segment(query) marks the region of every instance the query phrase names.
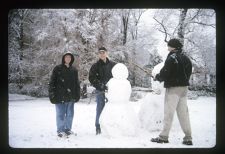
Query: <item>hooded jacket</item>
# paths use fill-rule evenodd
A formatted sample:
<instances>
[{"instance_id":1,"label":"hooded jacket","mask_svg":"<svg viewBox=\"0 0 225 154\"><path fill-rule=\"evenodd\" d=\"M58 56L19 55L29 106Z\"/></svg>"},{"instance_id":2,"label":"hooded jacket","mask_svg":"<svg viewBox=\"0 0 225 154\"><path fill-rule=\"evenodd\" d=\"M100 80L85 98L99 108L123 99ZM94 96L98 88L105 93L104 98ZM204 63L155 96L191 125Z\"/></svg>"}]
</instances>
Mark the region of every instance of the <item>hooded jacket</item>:
<instances>
[{"instance_id":1,"label":"hooded jacket","mask_svg":"<svg viewBox=\"0 0 225 154\"><path fill-rule=\"evenodd\" d=\"M181 50L178 50L174 52L170 52L167 57L167 58L163 67L160 71L160 73L156 75L155 79L161 82L164 81L164 86L165 88L181 86L187 86L189 85L189 81L192 71L192 64L190 59L184 54L183 54Z\"/></svg>"},{"instance_id":2,"label":"hooded jacket","mask_svg":"<svg viewBox=\"0 0 225 154\"><path fill-rule=\"evenodd\" d=\"M68 52L63 55L61 64L56 66L53 70L53 72L50 79L49 86L49 98L52 104L53 103L54 104L66 102L75 102L79 101L80 97L80 85L78 77L78 72L76 68L72 66L72 65L74 61L74 56L72 55L73 54ZM65 64L65 56L67 55L71 55L71 61L68 68Z\"/></svg>"}]
</instances>

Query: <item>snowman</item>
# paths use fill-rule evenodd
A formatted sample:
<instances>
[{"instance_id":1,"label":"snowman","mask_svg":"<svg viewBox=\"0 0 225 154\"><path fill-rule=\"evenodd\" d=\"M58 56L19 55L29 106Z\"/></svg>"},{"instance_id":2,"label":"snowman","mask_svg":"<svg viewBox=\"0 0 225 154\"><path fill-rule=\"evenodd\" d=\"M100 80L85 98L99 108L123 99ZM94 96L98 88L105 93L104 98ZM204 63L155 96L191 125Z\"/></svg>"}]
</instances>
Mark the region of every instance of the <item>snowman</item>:
<instances>
[{"instance_id":1,"label":"snowman","mask_svg":"<svg viewBox=\"0 0 225 154\"><path fill-rule=\"evenodd\" d=\"M145 128L143 129L150 131L158 131L162 129L163 122L163 118L164 112L163 114L164 108L164 94L165 90L163 86L163 85L164 84L157 81L153 81L152 79L152 85L153 93L148 93L143 99L138 102L141 104L142 104L140 108L138 116L139 116L140 124L141 128ZM155 66L153 70L152 71L152 75L154 76L159 73L164 64L163 62Z\"/></svg>"},{"instance_id":2,"label":"snowman","mask_svg":"<svg viewBox=\"0 0 225 154\"><path fill-rule=\"evenodd\" d=\"M123 64L122 63L118 63L112 68L112 72L113 78L110 79L107 84L108 88L108 93L107 91L106 96L108 99L108 103L106 104L101 116L100 120L102 124L101 126L102 126L103 133L110 137L129 136L135 136L136 134L136 126L138 122L138 119L132 107L132 105L129 101L131 93L131 87L130 83L127 79L129 74L128 71L127 67Z\"/></svg>"}]
</instances>

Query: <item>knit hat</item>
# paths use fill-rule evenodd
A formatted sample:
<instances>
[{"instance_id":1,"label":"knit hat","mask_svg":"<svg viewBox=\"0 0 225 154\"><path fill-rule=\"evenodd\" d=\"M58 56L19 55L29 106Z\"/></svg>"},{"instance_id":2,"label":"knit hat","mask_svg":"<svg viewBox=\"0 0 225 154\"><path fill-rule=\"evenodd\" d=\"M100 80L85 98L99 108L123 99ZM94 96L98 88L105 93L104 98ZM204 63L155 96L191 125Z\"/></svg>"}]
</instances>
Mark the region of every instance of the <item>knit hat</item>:
<instances>
[{"instance_id":1,"label":"knit hat","mask_svg":"<svg viewBox=\"0 0 225 154\"><path fill-rule=\"evenodd\" d=\"M173 48L180 49L184 46L183 45L179 40L180 39L174 39L176 38L169 40L167 44L169 46Z\"/></svg>"},{"instance_id":2,"label":"knit hat","mask_svg":"<svg viewBox=\"0 0 225 154\"><path fill-rule=\"evenodd\" d=\"M99 50L100 51L106 51L108 50L104 47L100 47Z\"/></svg>"}]
</instances>

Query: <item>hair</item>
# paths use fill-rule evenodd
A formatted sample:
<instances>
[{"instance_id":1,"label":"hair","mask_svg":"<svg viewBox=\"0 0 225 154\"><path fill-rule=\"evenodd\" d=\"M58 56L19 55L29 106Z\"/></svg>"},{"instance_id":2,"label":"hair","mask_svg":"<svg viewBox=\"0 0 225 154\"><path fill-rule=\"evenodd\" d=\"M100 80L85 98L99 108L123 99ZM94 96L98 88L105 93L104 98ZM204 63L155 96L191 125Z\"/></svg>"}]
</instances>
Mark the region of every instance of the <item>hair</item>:
<instances>
[{"instance_id":1,"label":"hair","mask_svg":"<svg viewBox=\"0 0 225 154\"><path fill-rule=\"evenodd\" d=\"M180 41L179 39L173 38L175 39L171 39L169 40L167 45L174 48L179 49L180 49L184 46L183 45Z\"/></svg>"}]
</instances>

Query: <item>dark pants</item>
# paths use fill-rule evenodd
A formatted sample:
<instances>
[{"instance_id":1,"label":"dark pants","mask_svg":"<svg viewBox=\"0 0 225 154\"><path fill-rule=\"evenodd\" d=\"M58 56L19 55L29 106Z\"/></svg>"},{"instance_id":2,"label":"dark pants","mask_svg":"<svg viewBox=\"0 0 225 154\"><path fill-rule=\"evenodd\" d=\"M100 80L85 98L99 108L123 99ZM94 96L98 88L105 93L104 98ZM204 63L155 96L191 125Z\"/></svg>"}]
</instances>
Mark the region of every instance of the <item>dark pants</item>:
<instances>
[{"instance_id":1,"label":"dark pants","mask_svg":"<svg viewBox=\"0 0 225 154\"><path fill-rule=\"evenodd\" d=\"M102 111L105 105L105 93L101 91L96 90L96 99L97 103L96 112L96 119L95 124L96 128L100 128L99 119Z\"/></svg>"}]
</instances>

